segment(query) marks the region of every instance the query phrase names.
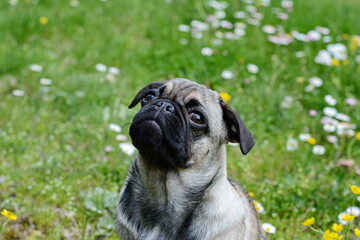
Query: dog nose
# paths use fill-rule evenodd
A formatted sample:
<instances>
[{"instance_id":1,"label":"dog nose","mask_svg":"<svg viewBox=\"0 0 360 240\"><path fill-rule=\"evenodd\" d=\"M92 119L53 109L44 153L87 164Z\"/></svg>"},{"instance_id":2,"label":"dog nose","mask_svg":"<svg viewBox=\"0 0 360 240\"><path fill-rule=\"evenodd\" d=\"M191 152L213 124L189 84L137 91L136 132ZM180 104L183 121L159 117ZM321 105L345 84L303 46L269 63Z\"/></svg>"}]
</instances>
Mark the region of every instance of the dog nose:
<instances>
[{"instance_id":1,"label":"dog nose","mask_svg":"<svg viewBox=\"0 0 360 240\"><path fill-rule=\"evenodd\" d=\"M158 109L159 112L164 111L169 113L173 113L175 112L175 108L173 104L169 102L163 101L158 102L154 103L154 104Z\"/></svg>"}]
</instances>

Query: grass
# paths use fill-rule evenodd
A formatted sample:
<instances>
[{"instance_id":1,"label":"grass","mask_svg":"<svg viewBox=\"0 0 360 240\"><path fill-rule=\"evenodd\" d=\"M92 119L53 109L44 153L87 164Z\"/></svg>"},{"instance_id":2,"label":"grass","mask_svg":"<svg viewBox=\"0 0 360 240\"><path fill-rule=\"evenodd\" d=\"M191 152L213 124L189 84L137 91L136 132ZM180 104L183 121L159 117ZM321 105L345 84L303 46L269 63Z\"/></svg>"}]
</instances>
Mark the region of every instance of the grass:
<instances>
[{"instance_id":1,"label":"grass","mask_svg":"<svg viewBox=\"0 0 360 240\"><path fill-rule=\"evenodd\" d=\"M221 46L212 46L215 31L207 31L202 39L191 38L191 34L178 31L178 24L189 24L193 20L203 20L214 11L205 1L102 1L98 0L80 1L79 7L72 7L69 1L33 0L20 0L14 7L6 1L0 2L0 140L0 208L7 208L19 216L18 220L7 222L0 233L2 239L117 239L113 226L114 209L132 157L121 152L114 134L108 128L109 123L117 123L123 128L122 133L127 135L129 125L136 110L128 110L127 106L140 88L149 82L177 77L184 77L206 85L220 92L228 92L232 97L229 103L239 111L244 121L257 138L257 146L244 158L237 147L228 147L228 173L245 186L265 208L266 213L261 215L261 221L273 224L277 229L276 234L269 235L269 239L314 239L322 236L299 224L311 215L316 218L315 227L328 228L337 220L337 215L351 205L359 206L348 188L349 184L359 184L359 177L353 168L342 168L337 165L338 159L355 159L355 164L360 165L360 142L353 137L340 139L338 148L328 143L320 122L322 109L327 105L323 97L329 93L339 101L335 108L351 117L351 122L360 125L360 105L350 106L344 103L345 98L360 96L359 63L354 60L356 55L360 55L359 47L350 51L351 37L360 34L360 3L355 0L338 1L328 0L317 1L305 0L294 0L294 10L287 21L278 19L272 12L273 7L280 8L280 2L275 0L267 7L258 8L265 15L261 25L269 24L282 26L285 32L297 31L305 33L319 26L328 27L334 42L342 42L348 49L348 63L337 66L325 66L314 63L314 57L328 45L322 41L306 42L295 41L287 47L269 43L260 26L247 25L246 34L240 41L225 40ZM289 137L297 138L303 132L309 132L326 150L325 155L314 155L310 144L299 141L299 149L291 152L285 148ZM117 67L122 70L113 82L106 80L105 74L95 70L96 63ZM243 1L228 0L227 19L234 22L233 12L246 9ZM303 92L309 78L315 76L320 77L324 84L310 93ZM243 80L252 76L245 68L250 63L256 64L260 70L255 80L246 85ZM236 76L226 81L220 77L223 70L231 70ZM213 56L202 56L201 49L206 46L216 50ZM287 95L294 99L290 108L279 107ZM30 64L38 64L44 67L42 73L30 71ZM40 77L52 79L52 86L42 86L39 82ZM17 97L12 94L15 89L24 90L25 96ZM317 109L319 114L313 118L307 114L310 109ZM48 24L40 24L39 19L44 16L48 18ZM306 55L300 59L294 56L299 50ZM183 37L188 40L187 46L179 43ZM294 81L299 77L305 78L303 84ZM103 150L108 145L114 149L108 153ZM356 219L351 228L360 226ZM349 239L355 239L351 233Z\"/></svg>"}]
</instances>

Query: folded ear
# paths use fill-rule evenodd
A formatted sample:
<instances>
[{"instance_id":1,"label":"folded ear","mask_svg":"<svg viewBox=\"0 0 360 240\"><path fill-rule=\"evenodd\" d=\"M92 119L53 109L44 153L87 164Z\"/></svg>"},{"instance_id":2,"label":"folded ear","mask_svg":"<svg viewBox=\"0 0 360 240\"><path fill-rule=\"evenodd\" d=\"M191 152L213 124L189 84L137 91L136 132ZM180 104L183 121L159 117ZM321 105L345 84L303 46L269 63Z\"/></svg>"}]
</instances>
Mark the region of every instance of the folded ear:
<instances>
[{"instance_id":1,"label":"folded ear","mask_svg":"<svg viewBox=\"0 0 360 240\"><path fill-rule=\"evenodd\" d=\"M255 143L255 139L244 123L239 116L237 112L226 103L225 103L223 99L220 99L220 103L223 111L223 118L226 124L228 131L228 141L231 142L235 143L239 143L240 145L241 152L245 155L249 152L254 145Z\"/></svg>"},{"instance_id":2,"label":"folded ear","mask_svg":"<svg viewBox=\"0 0 360 240\"><path fill-rule=\"evenodd\" d=\"M165 81L161 82L154 82L147 85L142 89L140 90L131 103L128 107L128 108L132 108L138 104L148 92L149 90L153 89L158 88L166 83L165 82Z\"/></svg>"}]
</instances>

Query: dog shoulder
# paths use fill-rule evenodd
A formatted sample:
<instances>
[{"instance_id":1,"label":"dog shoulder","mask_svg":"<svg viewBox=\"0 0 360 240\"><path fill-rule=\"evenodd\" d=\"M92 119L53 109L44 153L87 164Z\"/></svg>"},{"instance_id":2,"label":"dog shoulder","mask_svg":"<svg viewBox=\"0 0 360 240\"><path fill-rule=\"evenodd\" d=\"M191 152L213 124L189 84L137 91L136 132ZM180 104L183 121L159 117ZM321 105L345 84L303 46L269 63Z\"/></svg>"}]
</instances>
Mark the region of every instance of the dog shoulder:
<instances>
[{"instance_id":1,"label":"dog shoulder","mask_svg":"<svg viewBox=\"0 0 360 240\"><path fill-rule=\"evenodd\" d=\"M234 189L243 197L245 197L250 204L253 204L253 200L243 186L238 183L238 182L233 179L229 177L227 177L228 180Z\"/></svg>"},{"instance_id":2,"label":"dog shoulder","mask_svg":"<svg viewBox=\"0 0 360 240\"><path fill-rule=\"evenodd\" d=\"M255 226L257 225L256 233L259 234L258 240L267 240L266 234L265 233L262 229L261 225L257 216L257 213L253 203L253 199L252 198L248 193L243 186L233 179L229 177L228 176L228 180L234 189L238 192L240 196L246 199L249 204L249 208L251 213L250 216L252 215L253 226Z\"/></svg>"}]
</instances>

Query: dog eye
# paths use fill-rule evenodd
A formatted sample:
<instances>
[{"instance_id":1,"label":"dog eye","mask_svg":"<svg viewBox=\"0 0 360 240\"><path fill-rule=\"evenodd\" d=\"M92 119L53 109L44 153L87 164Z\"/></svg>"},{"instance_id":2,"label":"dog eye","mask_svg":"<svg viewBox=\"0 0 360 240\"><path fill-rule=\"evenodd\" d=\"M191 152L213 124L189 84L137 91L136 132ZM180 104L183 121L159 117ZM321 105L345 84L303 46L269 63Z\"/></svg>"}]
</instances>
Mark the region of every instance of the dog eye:
<instances>
[{"instance_id":1,"label":"dog eye","mask_svg":"<svg viewBox=\"0 0 360 240\"><path fill-rule=\"evenodd\" d=\"M205 120L202 114L194 112L193 112L189 114L190 120L194 123L198 125L201 125L205 123Z\"/></svg>"},{"instance_id":2,"label":"dog eye","mask_svg":"<svg viewBox=\"0 0 360 240\"><path fill-rule=\"evenodd\" d=\"M156 97L155 94L156 93L151 92L149 93L143 98L143 102L146 103L150 101Z\"/></svg>"}]
</instances>

